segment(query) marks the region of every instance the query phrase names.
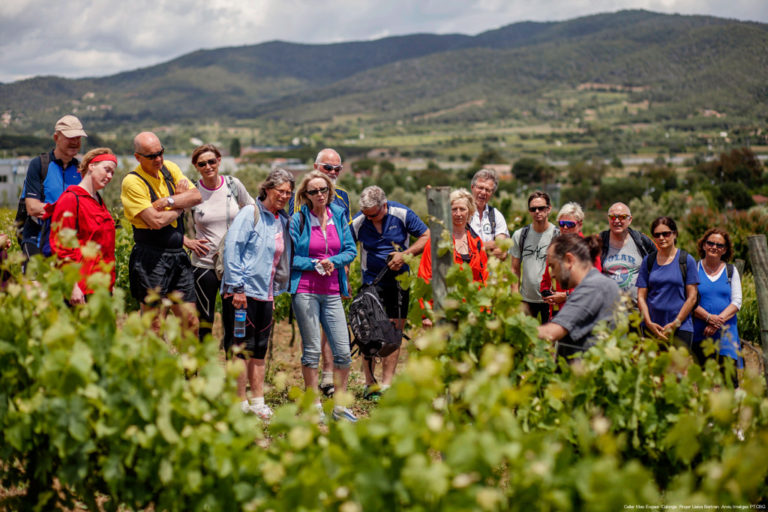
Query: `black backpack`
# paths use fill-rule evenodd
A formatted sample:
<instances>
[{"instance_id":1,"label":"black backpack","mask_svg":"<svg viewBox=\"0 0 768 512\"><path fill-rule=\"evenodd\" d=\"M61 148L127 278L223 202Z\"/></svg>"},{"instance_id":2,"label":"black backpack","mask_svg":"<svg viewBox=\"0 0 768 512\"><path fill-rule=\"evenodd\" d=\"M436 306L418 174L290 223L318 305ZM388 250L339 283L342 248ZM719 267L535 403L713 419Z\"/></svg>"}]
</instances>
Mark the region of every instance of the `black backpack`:
<instances>
[{"instance_id":1,"label":"black backpack","mask_svg":"<svg viewBox=\"0 0 768 512\"><path fill-rule=\"evenodd\" d=\"M386 265L372 283L361 287L350 305L348 315L348 322L354 337L352 344L357 346L357 350L367 359L375 357L385 357L393 353L401 346L403 334L390 320L377 290L376 286L389 269Z\"/></svg>"},{"instance_id":2,"label":"black backpack","mask_svg":"<svg viewBox=\"0 0 768 512\"><path fill-rule=\"evenodd\" d=\"M21 246L23 241L23 230L29 216L26 206L25 197L24 198L26 191L24 186L19 199L16 216L14 222L16 230L16 236L19 246ZM39 155L41 162L41 183L44 183L46 178L50 161L50 152L44 152ZM45 203L44 190L44 186L41 189L41 202Z\"/></svg>"}]
</instances>

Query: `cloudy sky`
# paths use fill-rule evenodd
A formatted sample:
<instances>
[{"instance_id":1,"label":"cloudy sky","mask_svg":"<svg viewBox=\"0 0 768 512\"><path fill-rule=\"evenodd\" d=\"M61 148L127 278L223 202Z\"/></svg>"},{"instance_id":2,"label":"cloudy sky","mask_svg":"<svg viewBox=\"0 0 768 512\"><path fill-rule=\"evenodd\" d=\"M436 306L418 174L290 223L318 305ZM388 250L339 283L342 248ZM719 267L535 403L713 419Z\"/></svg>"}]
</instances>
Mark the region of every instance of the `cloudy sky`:
<instances>
[{"instance_id":1,"label":"cloudy sky","mask_svg":"<svg viewBox=\"0 0 768 512\"><path fill-rule=\"evenodd\" d=\"M68 0L57 2L46 0L1 0L0 9L0 82L8 82L39 75L53 75L69 77L102 76L159 63L198 49L254 44L277 39L296 42L321 43L370 39L420 32L474 34L519 21L558 21L595 13L638 8L667 13L702 14L768 23L768 1L763 0L378 0Z\"/></svg>"}]
</instances>

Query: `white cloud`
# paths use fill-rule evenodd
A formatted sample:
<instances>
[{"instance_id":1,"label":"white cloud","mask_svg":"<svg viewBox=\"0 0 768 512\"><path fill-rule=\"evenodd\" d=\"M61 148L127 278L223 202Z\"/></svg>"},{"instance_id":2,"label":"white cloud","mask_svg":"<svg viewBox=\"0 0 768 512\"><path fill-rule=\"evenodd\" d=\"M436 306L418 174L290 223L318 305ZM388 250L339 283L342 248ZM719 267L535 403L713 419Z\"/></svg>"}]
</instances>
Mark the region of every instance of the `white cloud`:
<instances>
[{"instance_id":1,"label":"white cloud","mask_svg":"<svg viewBox=\"0 0 768 512\"><path fill-rule=\"evenodd\" d=\"M7 82L35 75L56 75L69 77L100 76L159 63L198 49L251 44L277 39L297 42L320 43L371 39L419 32L472 34L520 21L562 20L595 13L638 8L670 13L703 14L768 22L768 3L763 0L544 0L533 2L526 0L391 0L387 2L368 0L181 0L69 0L65 2L50 2L46 0L7 0L0 5L0 81Z\"/></svg>"}]
</instances>

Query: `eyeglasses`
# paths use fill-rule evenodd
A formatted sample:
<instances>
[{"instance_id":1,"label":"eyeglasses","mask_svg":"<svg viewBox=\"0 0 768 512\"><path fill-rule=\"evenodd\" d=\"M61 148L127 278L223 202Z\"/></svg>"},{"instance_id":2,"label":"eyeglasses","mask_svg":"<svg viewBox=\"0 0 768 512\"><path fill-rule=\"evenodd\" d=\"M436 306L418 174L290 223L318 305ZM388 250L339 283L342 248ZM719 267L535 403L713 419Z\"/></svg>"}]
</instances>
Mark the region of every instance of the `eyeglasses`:
<instances>
[{"instance_id":1,"label":"eyeglasses","mask_svg":"<svg viewBox=\"0 0 768 512\"><path fill-rule=\"evenodd\" d=\"M707 240L705 243L708 247L720 249L724 249L726 246L726 244L720 243L715 242Z\"/></svg>"},{"instance_id":2,"label":"eyeglasses","mask_svg":"<svg viewBox=\"0 0 768 512\"><path fill-rule=\"evenodd\" d=\"M158 152L150 154L145 154L139 153L137 152L138 155L150 160L153 160L164 155L164 147L161 146L161 150Z\"/></svg>"},{"instance_id":3,"label":"eyeglasses","mask_svg":"<svg viewBox=\"0 0 768 512\"><path fill-rule=\"evenodd\" d=\"M559 226L563 228L572 229L576 227L577 223L573 221L560 220L559 222Z\"/></svg>"},{"instance_id":4,"label":"eyeglasses","mask_svg":"<svg viewBox=\"0 0 768 512\"><path fill-rule=\"evenodd\" d=\"M334 171L338 173L339 172L343 169L343 165L335 165L324 163L326 164L318 164L323 166L322 167L322 168L327 171Z\"/></svg>"},{"instance_id":5,"label":"eyeglasses","mask_svg":"<svg viewBox=\"0 0 768 512\"><path fill-rule=\"evenodd\" d=\"M201 160L196 163L196 166L201 169L209 165L213 166L217 163L217 159L210 159L209 160L205 160L205 161Z\"/></svg>"},{"instance_id":6,"label":"eyeglasses","mask_svg":"<svg viewBox=\"0 0 768 512\"><path fill-rule=\"evenodd\" d=\"M317 188L319 189L310 190L306 190L306 194L310 196L313 196L319 194L317 193L323 194L327 193L329 189L328 187Z\"/></svg>"},{"instance_id":7,"label":"eyeglasses","mask_svg":"<svg viewBox=\"0 0 768 512\"><path fill-rule=\"evenodd\" d=\"M673 233L673 231L663 231L661 232L657 232L653 233L654 238L666 238L670 237Z\"/></svg>"},{"instance_id":8,"label":"eyeglasses","mask_svg":"<svg viewBox=\"0 0 768 512\"><path fill-rule=\"evenodd\" d=\"M608 214L608 216L611 221L615 221L618 220L623 222L631 218L631 215L625 214Z\"/></svg>"},{"instance_id":9,"label":"eyeglasses","mask_svg":"<svg viewBox=\"0 0 768 512\"><path fill-rule=\"evenodd\" d=\"M530 207L529 205L529 212L534 213L534 212L545 211L549 209L549 206L538 206Z\"/></svg>"},{"instance_id":10,"label":"eyeglasses","mask_svg":"<svg viewBox=\"0 0 768 512\"><path fill-rule=\"evenodd\" d=\"M280 196L283 197L290 197L292 194L292 190L283 190L275 188L270 189L272 190Z\"/></svg>"},{"instance_id":11,"label":"eyeglasses","mask_svg":"<svg viewBox=\"0 0 768 512\"><path fill-rule=\"evenodd\" d=\"M384 207L383 205L379 207L375 214L367 214L364 212L363 211L364 216L368 219L373 219L377 217L381 212Z\"/></svg>"}]
</instances>

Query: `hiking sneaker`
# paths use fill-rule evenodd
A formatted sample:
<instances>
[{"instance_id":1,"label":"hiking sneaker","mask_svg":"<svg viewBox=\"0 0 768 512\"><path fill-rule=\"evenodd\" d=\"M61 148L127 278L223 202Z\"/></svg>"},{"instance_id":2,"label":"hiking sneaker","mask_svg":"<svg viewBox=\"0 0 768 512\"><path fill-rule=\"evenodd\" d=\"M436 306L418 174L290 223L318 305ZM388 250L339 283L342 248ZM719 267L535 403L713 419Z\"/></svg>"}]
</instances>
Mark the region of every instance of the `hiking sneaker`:
<instances>
[{"instance_id":1,"label":"hiking sneaker","mask_svg":"<svg viewBox=\"0 0 768 512\"><path fill-rule=\"evenodd\" d=\"M252 404L250 407L251 412L256 415L262 420L266 422L272 417L273 413L272 409L266 404L254 405Z\"/></svg>"},{"instance_id":2,"label":"hiking sneaker","mask_svg":"<svg viewBox=\"0 0 768 512\"><path fill-rule=\"evenodd\" d=\"M335 421L344 420L353 423L357 422L358 418L354 414L349 408L340 406L335 406L332 413L332 416Z\"/></svg>"},{"instance_id":3,"label":"hiking sneaker","mask_svg":"<svg viewBox=\"0 0 768 512\"><path fill-rule=\"evenodd\" d=\"M364 391L363 398L370 401L374 402L378 402L382 396L381 392L377 386L366 386Z\"/></svg>"},{"instance_id":4,"label":"hiking sneaker","mask_svg":"<svg viewBox=\"0 0 768 512\"><path fill-rule=\"evenodd\" d=\"M335 391L335 387L333 383L330 383L326 384L320 384L319 387L320 391L322 392L324 396L328 397L332 397L333 396Z\"/></svg>"}]
</instances>

